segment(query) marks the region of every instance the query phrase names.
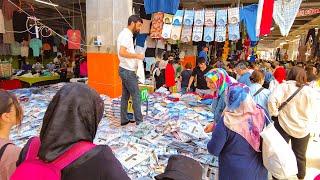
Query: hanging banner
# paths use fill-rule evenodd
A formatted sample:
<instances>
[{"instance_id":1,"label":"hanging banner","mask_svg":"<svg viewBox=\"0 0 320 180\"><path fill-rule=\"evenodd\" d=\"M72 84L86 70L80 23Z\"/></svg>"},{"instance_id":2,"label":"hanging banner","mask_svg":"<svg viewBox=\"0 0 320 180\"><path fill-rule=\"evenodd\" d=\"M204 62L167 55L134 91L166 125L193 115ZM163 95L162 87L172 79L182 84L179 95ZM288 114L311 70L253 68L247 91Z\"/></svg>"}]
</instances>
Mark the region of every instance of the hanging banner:
<instances>
[{"instance_id":1,"label":"hanging banner","mask_svg":"<svg viewBox=\"0 0 320 180\"><path fill-rule=\"evenodd\" d=\"M76 30L70 29L67 31L68 41L68 48L71 49L80 49L81 35L81 34L80 30Z\"/></svg>"},{"instance_id":2,"label":"hanging banner","mask_svg":"<svg viewBox=\"0 0 320 180\"><path fill-rule=\"evenodd\" d=\"M300 9L298 13L297 17L307 16L311 16L316 14L320 14L320 8L311 8L309 9Z\"/></svg>"}]
</instances>

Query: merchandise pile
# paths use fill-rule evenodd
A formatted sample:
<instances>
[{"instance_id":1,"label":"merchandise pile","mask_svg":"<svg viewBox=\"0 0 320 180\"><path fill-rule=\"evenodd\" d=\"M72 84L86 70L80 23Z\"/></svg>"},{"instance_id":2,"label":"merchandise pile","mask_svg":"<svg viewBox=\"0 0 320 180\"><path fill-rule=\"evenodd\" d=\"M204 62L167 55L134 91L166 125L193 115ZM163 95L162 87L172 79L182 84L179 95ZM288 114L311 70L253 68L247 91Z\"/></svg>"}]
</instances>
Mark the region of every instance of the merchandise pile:
<instances>
[{"instance_id":1,"label":"merchandise pile","mask_svg":"<svg viewBox=\"0 0 320 180\"><path fill-rule=\"evenodd\" d=\"M210 138L210 135L206 134L203 129L206 124L213 120L213 114L210 110L210 107L202 103L196 95L190 94L185 95L175 94L170 95L166 92L156 93L149 95L148 101L143 103L142 108L144 116L144 122L138 126L132 124L124 127L119 127L120 119L120 98L112 99L106 96L101 96L105 103L105 114L99 126L94 143L101 145L109 145L122 164L131 179L149 179L163 172L166 166L168 159L171 155L178 154L188 156L195 159L203 164L204 168L213 167L217 167L217 159L208 153L206 145ZM58 84L56 85L38 88L24 89L13 91L18 97L21 102L25 112L25 116L21 127L14 130L11 134L11 138L17 145L22 147L30 137L38 135L41 128L43 116L50 101L56 93L64 84Z\"/></svg>"}]
</instances>

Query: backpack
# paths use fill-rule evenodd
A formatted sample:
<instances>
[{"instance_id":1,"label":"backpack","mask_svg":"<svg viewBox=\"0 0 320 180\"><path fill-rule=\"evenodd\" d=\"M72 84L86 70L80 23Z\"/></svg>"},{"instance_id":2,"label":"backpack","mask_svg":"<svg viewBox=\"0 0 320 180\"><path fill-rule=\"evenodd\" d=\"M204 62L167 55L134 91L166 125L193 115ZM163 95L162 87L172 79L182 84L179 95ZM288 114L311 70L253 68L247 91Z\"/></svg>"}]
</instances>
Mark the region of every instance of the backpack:
<instances>
[{"instance_id":1,"label":"backpack","mask_svg":"<svg viewBox=\"0 0 320 180\"><path fill-rule=\"evenodd\" d=\"M11 180L20 180L26 179L39 180L61 180L61 172L64 168L72 163L86 153L93 149L95 146L92 142L81 141L75 144L68 150L52 162L47 163L39 159L37 156L41 145L40 138L34 136L31 141L29 148L27 152L25 161L19 166L17 168L11 177Z\"/></svg>"}]
</instances>

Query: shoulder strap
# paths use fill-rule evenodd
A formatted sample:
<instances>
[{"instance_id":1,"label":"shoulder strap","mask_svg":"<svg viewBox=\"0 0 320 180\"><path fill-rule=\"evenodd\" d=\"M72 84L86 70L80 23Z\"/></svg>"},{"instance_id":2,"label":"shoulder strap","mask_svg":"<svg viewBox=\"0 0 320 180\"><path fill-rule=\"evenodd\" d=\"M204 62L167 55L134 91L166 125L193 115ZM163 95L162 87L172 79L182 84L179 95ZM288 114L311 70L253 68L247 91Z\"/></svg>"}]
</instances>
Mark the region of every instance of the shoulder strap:
<instances>
[{"instance_id":1,"label":"shoulder strap","mask_svg":"<svg viewBox=\"0 0 320 180\"><path fill-rule=\"evenodd\" d=\"M0 161L8 145L11 145L13 143L8 143L3 146L2 147L0 150Z\"/></svg>"},{"instance_id":2,"label":"shoulder strap","mask_svg":"<svg viewBox=\"0 0 320 180\"><path fill-rule=\"evenodd\" d=\"M29 160L36 159L36 158L38 155L39 150L41 145L40 138L38 137L34 137L29 140L30 141L31 141L27 152L25 160Z\"/></svg>"},{"instance_id":3,"label":"shoulder strap","mask_svg":"<svg viewBox=\"0 0 320 180\"><path fill-rule=\"evenodd\" d=\"M264 87L262 87L252 96L256 96L257 95L264 90Z\"/></svg>"},{"instance_id":4,"label":"shoulder strap","mask_svg":"<svg viewBox=\"0 0 320 180\"><path fill-rule=\"evenodd\" d=\"M95 147L97 146L93 144L94 143L84 141L80 141L82 142L79 142L74 145L68 150L54 161L50 164L52 164L60 170L64 169L67 166L72 163L83 155L87 152L91 150Z\"/></svg>"},{"instance_id":5,"label":"shoulder strap","mask_svg":"<svg viewBox=\"0 0 320 180\"><path fill-rule=\"evenodd\" d=\"M280 112L294 97L302 90L303 86L302 86L298 88L287 100L280 105L279 110Z\"/></svg>"}]
</instances>

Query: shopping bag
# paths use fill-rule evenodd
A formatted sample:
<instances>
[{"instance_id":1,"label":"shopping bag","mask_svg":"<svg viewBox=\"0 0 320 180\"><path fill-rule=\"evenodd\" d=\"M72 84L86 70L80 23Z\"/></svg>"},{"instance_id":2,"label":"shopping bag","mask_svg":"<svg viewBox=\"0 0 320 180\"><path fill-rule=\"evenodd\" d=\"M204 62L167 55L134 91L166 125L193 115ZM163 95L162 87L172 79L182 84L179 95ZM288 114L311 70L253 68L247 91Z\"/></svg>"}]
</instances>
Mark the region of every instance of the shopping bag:
<instances>
[{"instance_id":1,"label":"shopping bag","mask_svg":"<svg viewBox=\"0 0 320 180\"><path fill-rule=\"evenodd\" d=\"M275 178L282 179L286 179L290 177L295 176L298 172L297 163L295 155L292 149L288 143L284 139L274 126L274 125L267 116L266 117L270 123L263 130L260 134L263 139L262 149L263 163L266 168Z\"/></svg>"}]
</instances>

